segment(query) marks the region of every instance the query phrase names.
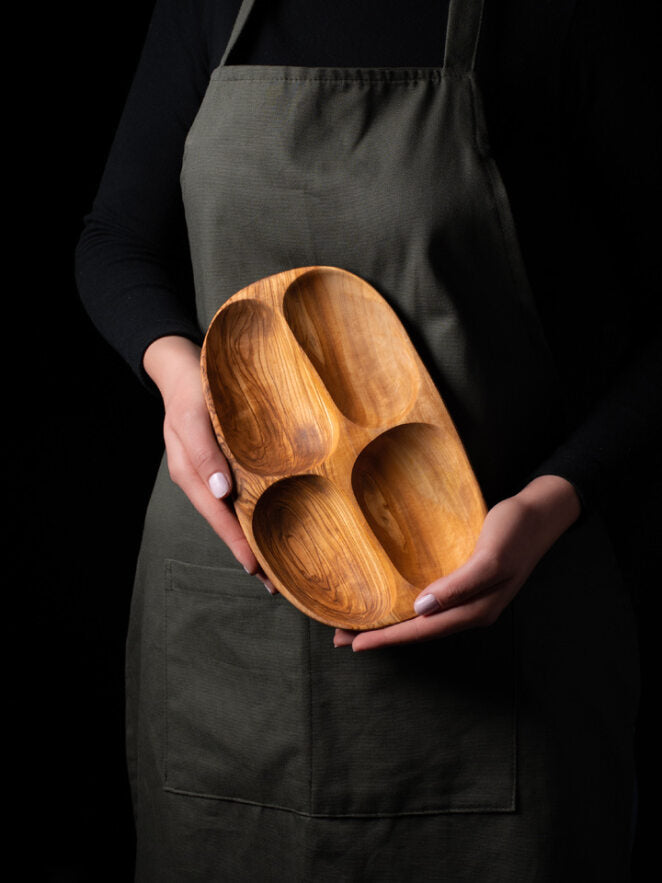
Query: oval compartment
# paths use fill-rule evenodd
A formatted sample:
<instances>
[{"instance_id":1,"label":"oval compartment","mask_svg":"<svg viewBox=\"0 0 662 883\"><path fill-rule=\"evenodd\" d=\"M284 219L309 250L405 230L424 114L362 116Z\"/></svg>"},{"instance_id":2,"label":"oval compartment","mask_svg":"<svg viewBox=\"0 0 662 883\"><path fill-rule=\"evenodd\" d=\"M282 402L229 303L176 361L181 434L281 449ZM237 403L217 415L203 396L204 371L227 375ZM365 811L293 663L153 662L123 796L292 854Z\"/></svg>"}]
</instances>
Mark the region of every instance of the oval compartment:
<instances>
[{"instance_id":1,"label":"oval compartment","mask_svg":"<svg viewBox=\"0 0 662 883\"><path fill-rule=\"evenodd\" d=\"M285 473L307 471L327 458L336 444L338 431L337 418L327 391L297 347L284 321L267 306L255 300L246 299L234 302L217 314L207 338L206 351L207 372L214 406L227 444L232 454L244 468L259 475L281 475Z\"/></svg>"},{"instance_id":2,"label":"oval compartment","mask_svg":"<svg viewBox=\"0 0 662 883\"><path fill-rule=\"evenodd\" d=\"M401 419L412 406L420 385L420 377L409 340L395 315L381 298L377 298L369 285L351 274L331 269L318 269L302 274L286 291L283 302L284 315L294 335L314 366L340 411L351 421L361 426L376 427Z\"/></svg>"},{"instance_id":3,"label":"oval compartment","mask_svg":"<svg viewBox=\"0 0 662 883\"><path fill-rule=\"evenodd\" d=\"M255 507L252 525L255 539L270 568L296 602L300 602L308 613L321 621L351 628L365 628L380 622L391 608L396 593L388 562L381 562L379 552L348 502L329 480L319 475L298 475L278 481L266 490Z\"/></svg>"},{"instance_id":4,"label":"oval compartment","mask_svg":"<svg viewBox=\"0 0 662 883\"><path fill-rule=\"evenodd\" d=\"M414 423L397 426L377 437L360 453L352 472L352 486L357 500L371 528L395 567L414 586L421 588L463 564L471 554L484 518L485 510L479 489L467 467L466 458L456 439L430 424Z\"/></svg>"}]
</instances>

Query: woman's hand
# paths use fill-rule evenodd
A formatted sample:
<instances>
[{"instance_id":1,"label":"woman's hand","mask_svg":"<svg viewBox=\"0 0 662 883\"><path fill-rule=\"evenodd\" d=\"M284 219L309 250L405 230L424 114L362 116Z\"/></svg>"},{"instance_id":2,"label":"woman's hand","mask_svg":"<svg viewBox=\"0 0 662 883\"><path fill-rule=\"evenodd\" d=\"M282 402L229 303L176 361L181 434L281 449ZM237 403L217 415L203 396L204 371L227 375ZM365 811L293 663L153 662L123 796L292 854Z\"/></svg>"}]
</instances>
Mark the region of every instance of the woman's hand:
<instances>
[{"instance_id":1,"label":"woman's hand","mask_svg":"<svg viewBox=\"0 0 662 883\"><path fill-rule=\"evenodd\" d=\"M231 492L232 480L228 464L216 441L203 394L200 371L200 348L188 339L177 336L168 336L157 339L145 351L143 362L146 371L156 384L162 396L165 410L164 435L168 466L171 477L248 572L257 576L272 594L277 591L263 573L248 543L232 507L223 501Z\"/></svg>"},{"instance_id":2,"label":"woman's hand","mask_svg":"<svg viewBox=\"0 0 662 883\"><path fill-rule=\"evenodd\" d=\"M359 633L337 629L333 643L338 647L351 644L356 652L388 645L420 641L441 637L469 628L491 625L515 596L539 561L554 543L579 516L581 507L575 490L569 482L559 476L545 475L535 479L518 494L499 503L489 511L471 557L465 564L447 576L436 580L420 593L413 607L419 615L414 619L378 630Z\"/></svg>"}]
</instances>

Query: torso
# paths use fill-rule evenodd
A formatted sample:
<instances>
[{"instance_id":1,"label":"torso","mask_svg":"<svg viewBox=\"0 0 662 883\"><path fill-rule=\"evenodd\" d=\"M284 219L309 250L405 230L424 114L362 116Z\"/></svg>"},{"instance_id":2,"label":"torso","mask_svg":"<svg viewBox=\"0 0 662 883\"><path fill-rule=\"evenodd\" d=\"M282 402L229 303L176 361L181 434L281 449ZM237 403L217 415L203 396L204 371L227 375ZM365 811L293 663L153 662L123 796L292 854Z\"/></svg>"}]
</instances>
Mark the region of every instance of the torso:
<instances>
[{"instance_id":1,"label":"torso","mask_svg":"<svg viewBox=\"0 0 662 883\"><path fill-rule=\"evenodd\" d=\"M138 805L139 879L347 881L421 879L524 880L601 879L628 864L622 817L604 813L605 789L623 788L619 806L629 808L630 761L619 734L634 713L631 686L614 696L615 675L634 664L628 605L599 525L589 520L558 544L517 601L492 628L443 641L358 655L333 650L331 629L307 618L242 573L162 469L148 515L132 615L130 662L133 785ZM288 268L318 264L342 266L369 280L396 308L446 398L487 496L497 496L526 474L561 418L558 383L519 251L509 205L489 148L473 66L482 3L454 1L446 46L446 66L423 70L357 70L223 64L214 75L187 142L182 181L196 280L198 316L204 328L222 301L252 281ZM577 775L593 787L574 789ZM606 756L595 756L600 739Z\"/></svg>"}]
</instances>

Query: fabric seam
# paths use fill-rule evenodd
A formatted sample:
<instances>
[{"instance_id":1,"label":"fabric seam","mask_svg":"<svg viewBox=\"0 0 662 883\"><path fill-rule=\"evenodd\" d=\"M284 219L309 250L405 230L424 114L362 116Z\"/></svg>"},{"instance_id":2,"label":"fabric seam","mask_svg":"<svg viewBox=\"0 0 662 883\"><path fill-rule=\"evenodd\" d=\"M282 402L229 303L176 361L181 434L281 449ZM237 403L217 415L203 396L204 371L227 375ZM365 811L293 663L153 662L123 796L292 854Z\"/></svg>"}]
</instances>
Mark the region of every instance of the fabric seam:
<instances>
[{"instance_id":1,"label":"fabric seam","mask_svg":"<svg viewBox=\"0 0 662 883\"><path fill-rule=\"evenodd\" d=\"M516 810L512 803L507 806L483 804L463 807L424 809L399 812L353 813L316 813L299 810L290 807L222 795L217 795L179 789L169 786L164 786L163 790L170 793L195 798L228 802L285 812L308 818L364 818L368 819L377 818L396 818L408 816L425 816L459 814L476 813L511 813Z\"/></svg>"},{"instance_id":2,"label":"fabric seam","mask_svg":"<svg viewBox=\"0 0 662 883\"><path fill-rule=\"evenodd\" d=\"M168 728L168 709L169 705L168 684L168 592L172 579L171 559L164 560L164 581L163 602L164 607L163 628L164 629L162 643L164 648L163 657L163 687L164 691L163 724L164 739L162 751L163 753L162 760L164 775L164 784L168 782L169 733Z\"/></svg>"},{"instance_id":3,"label":"fabric seam","mask_svg":"<svg viewBox=\"0 0 662 883\"><path fill-rule=\"evenodd\" d=\"M462 72L438 69L422 70L418 72L412 70L410 74L389 74L387 69L381 74L378 69L353 72L349 69L338 69L338 75L328 74L288 75L276 75L275 72L259 71L240 73L228 67L215 69L210 78L210 82L220 80L235 82L243 81L250 82L313 82L341 84L401 84L406 85L422 83L439 85L445 79L461 80L472 75L470 72Z\"/></svg>"},{"instance_id":4,"label":"fabric seam","mask_svg":"<svg viewBox=\"0 0 662 883\"><path fill-rule=\"evenodd\" d=\"M308 667L308 690L309 744L309 782L308 807L312 812L313 804L314 763L313 715L313 698L312 675L312 654L311 623L310 619L307 619L307 645Z\"/></svg>"}]
</instances>

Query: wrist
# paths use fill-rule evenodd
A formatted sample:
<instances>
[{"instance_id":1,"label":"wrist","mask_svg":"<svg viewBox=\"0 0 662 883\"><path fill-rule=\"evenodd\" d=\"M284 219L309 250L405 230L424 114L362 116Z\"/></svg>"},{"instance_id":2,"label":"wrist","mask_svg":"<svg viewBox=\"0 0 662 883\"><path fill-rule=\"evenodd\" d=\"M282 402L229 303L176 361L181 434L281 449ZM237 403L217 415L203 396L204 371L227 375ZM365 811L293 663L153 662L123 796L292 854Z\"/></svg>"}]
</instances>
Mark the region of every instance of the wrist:
<instances>
[{"instance_id":1,"label":"wrist","mask_svg":"<svg viewBox=\"0 0 662 883\"><path fill-rule=\"evenodd\" d=\"M164 400L168 397L168 393L170 389L188 375L199 378L200 364L200 347L187 338L174 335L170 335L156 339L147 347L143 356L143 366L146 372L158 388Z\"/></svg>"},{"instance_id":2,"label":"wrist","mask_svg":"<svg viewBox=\"0 0 662 883\"><path fill-rule=\"evenodd\" d=\"M535 478L521 490L517 496L518 500L529 508L537 517L551 536L558 537L578 519L581 513L581 503L578 495L573 485L565 478L551 474L546 474Z\"/></svg>"}]
</instances>

